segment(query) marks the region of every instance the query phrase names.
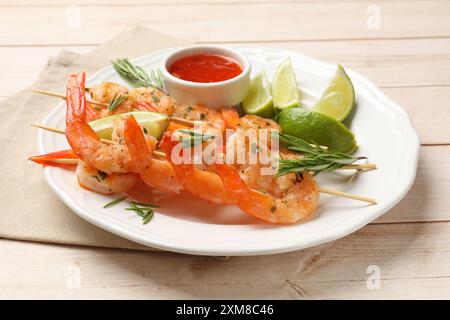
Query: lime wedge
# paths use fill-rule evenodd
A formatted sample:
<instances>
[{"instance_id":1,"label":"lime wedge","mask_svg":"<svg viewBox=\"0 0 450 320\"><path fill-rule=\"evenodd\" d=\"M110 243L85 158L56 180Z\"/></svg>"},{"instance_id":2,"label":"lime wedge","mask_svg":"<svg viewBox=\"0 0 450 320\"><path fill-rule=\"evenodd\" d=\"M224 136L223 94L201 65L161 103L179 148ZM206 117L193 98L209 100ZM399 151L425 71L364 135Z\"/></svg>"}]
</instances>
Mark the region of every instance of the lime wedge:
<instances>
[{"instance_id":1,"label":"lime wedge","mask_svg":"<svg viewBox=\"0 0 450 320\"><path fill-rule=\"evenodd\" d=\"M270 92L270 88L268 80L264 72L258 74L251 80L249 90L245 98L242 103L243 110L247 113L269 118L274 114L274 110L272 96Z\"/></svg>"},{"instance_id":2,"label":"lime wedge","mask_svg":"<svg viewBox=\"0 0 450 320\"><path fill-rule=\"evenodd\" d=\"M299 91L297 86L295 74L292 68L291 61L288 57L280 66L279 66L275 74L272 84L272 88L273 102L275 107L279 109L283 109L293 107L298 107L300 104L299 95Z\"/></svg>"},{"instance_id":3,"label":"lime wedge","mask_svg":"<svg viewBox=\"0 0 450 320\"><path fill-rule=\"evenodd\" d=\"M311 109L315 111L331 117L339 121L343 121L352 111L355 105L355 96L353 84L348 76L342 66L338 65L337 71L331 80L327 88L321 97Z\"/></svg>"},{"instance_id":4,"label":"lime wedge","mask_svg":"<svg viewBox=\"0 0 450 320\"><path fill-rule=\"evenodd\" d=\"M164 114L152 112L135 111L131 112L124 113L120 114L117 114L94 120L89 122L89 124L93 130L97 133L100 138L111 139L113 128L113 120L117 118L124 117L128 115L133 115L138 123L143 127L147 134L151 135L158 139L161 137L168 125L169 121L168 116Z\"/></svg>"},{"instance_id":5,"label":"lime wedge","mask_svg":"<svg viewBox=\"0 0 450 320\"><path fill-rule=\"evenodd\" d=\"M314 142L320 145L327 146L330 151L334 151L346 153L350 153L355 151L357 147L357 144L353 133L346 128L342 123L330 117L320 113L303 109L304 108L291 108L281 111L278 117L278 122L281 127L282 132L302 139L310 143Z\"/></svg>"}]
</instances>

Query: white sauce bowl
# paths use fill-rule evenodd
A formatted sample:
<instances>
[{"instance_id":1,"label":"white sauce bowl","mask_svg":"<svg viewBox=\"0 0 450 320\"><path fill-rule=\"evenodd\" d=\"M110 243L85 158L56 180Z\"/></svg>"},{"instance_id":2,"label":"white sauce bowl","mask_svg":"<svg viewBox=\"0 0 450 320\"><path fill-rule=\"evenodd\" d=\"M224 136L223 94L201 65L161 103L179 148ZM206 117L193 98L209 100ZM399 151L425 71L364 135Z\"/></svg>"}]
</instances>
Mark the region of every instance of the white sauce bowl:
<instances>
[{"instance_id":1,"label":"white sauce bowl","mask_svg":"<svg viewBox=\"0 0 450 320\"><path fill-rule=\"evenodd\" d=\"M180 104L202 104L213 109L218 109L239 104L244 99L249 87L251 67L249 60L242 54L236 50L222 46L202 45L194 45L196 46L183 47L172 52L163 59L161 68L165 83L165 88L175 99ZM242 73L235 77L224 81L209 83L201 83L188 81L180 79L172 75L168 70L175 61L181 58L196 54L214 54L229 57L237 61L243 69Z\"/></svg>"}]
</instances>

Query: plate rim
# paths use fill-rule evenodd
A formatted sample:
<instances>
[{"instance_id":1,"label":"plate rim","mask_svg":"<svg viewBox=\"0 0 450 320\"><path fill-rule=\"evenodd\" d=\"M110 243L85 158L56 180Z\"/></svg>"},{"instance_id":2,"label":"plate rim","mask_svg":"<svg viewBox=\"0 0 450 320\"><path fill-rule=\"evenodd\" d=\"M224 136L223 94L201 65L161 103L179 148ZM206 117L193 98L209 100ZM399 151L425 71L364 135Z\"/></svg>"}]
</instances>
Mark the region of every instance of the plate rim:
<instances>
[{"instance_id":1,"label":"plate rim","mask_svg":"<svg viewBox=\"0 0 450 320\"><path fill-rule=\"evenodd\" d=\"M150 241L132 233L132 231L124 229L120 226L112 224L86 212L76 204L74 200L60 189L52 179L49 168L44 168L44 178L52 190L72 211L85 220L101 228L119 236L143 245L168 251L188 254L218 256L242 256L275 254L299 250L336 240L355 232L376 219L394 207L407 194L414 182L416 176L419 157L420 143L418 135L407 112L398 104L387 96L371 81L353 70L346 68L346 70L352 78L356 78L361 85L365 86L372 97L390 109L394 107L397 116L401 117L409 136L407 150L412 155L409 175L404 177L404 185L401 192L396 195L389 203L377 204L381 207L373 217L352 225L344 230L340 229L337 231L329 230L319 239L313 239L299 243L291 242L271 248L248 248L236 247L232 249L226 248L194 248L177 244L168 244L155 239ZM258 46L243 46L235 45L230 47L237 49L255 49L267 51L282 51L299 57L316 65L320 65L325 68L335 67L335 65L312 58L295 51L281 48ZM172 50L176 50L182 47L173 47L152 52L130 60L136 63L164 53L169 54ZM106 66L89 76L86 82L91 82L96 78L101 77L103 73L112 71L112 66ZM45 126L53 116L59 112L59 106L65 102L61 101L42 121ZM40 152L44 152L44 133L41 129L38 133L38 147ZM279 244L286 241L278 241Z\"/></svg>"}]
</instances>

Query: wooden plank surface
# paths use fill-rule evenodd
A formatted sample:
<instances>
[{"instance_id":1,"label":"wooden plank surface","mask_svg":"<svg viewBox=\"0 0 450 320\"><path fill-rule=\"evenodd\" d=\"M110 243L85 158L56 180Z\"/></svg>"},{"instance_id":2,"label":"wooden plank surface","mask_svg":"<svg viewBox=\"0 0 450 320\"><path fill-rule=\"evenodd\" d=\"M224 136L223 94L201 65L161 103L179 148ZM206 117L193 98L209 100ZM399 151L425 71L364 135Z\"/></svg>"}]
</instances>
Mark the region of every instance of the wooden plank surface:
<instances>
[{"instance_id":1,"label":"wooden plank surface","mask_svg":"<svg viewBox=\"0 0 450 320\"><path fill-rule=\"evenodd\" d=\"M427 146L421 148L417 175L414 184L404 200L387 213L374 222L379 223L417 222L436 221L450 221L450 215L448 193L441 191L446 190L450 190L450 176L442 173L446 172L450 172L450 146Z\"/></svg>"},{"instance_id":2,"label":"wooden plank surface","mask_svg":"<svg viewBox=\"0 0 450 320\"><path fill-rule=\"evenodd\" d=\"M450 199L450 132L448 124L450 120L450 19L450 1L371 1L247 0L243 1L203 0L135 0L131 1L119 0L64 0L57 3L49 0L1 0L0 8L0 102L31 83L51 55L56 55L62 48L84 53L127 27L140 23L165 33L201 42L278 47L289 49L333 63L342 63L374 81L390 97L401 104L409 113L423 143L416 181L407 197L380 219L351 235L330 244L297 252L272 256L231 258L227 260L174 254L63 246L0 240L0 265L0 298L281 298L448 298L450 294L450 241ZM66 27L67 6L79 5L81 16L81 30L71 30ZM367 28L368 8L374 5L381 10L381 29ZM369 265L380 271L381 281L379 290L367 287Z\"/></svg>"},{"instance_id":3,"label":"wooden plank surface","mask_svg":"<svg viewBox=\"0 0 450 320\"><path fill-rule=\"evenodd\" d=\"M450 96L450 62L450 39L443 39L397 40L366 40L347 42L343 41L276 43L264 42L258 45L282 47L334 63L340 63L353 69L375 82L389 96L405 108L410 114L414 124L419 133L422 143L429 144L450 143L450 130L448 126L450 119L450 114L447 110ZM43 47L21 47L19 51L16 47L5 47L0 50L0 83L5 83L0 88L0 97L8 95L30 85L35 79L40 70L50 56L58 54L62 48L57 46ZM93 46L72 46L68 48L78 53L84 53L90 50ZM429 130L429 123L434 123L434 130ZM409 72L401 72L407 67Z\"/></svg>"},{"instance_id":4,"label":"wooden plank surface","mask_svg":"<svg viewBox=\"0 0 450 320\"><path fill-rule=\"evenodd\" d=\"M158 253L59 246L9 241L0 241L2 271L9 276L0 276L0 298L26 297L31 298L123 298L132 299L155 298L296 298L447 298L450 293L450 245L448 239L450 223L438 223L419 224L371 225L335 243L292 253L257 257L233 257L225 260L209 257L199 257L166 253ZM378 268L380 277L380 289L369 289L367 285L370 275L367 268ZM50 268L53 274L47 274Z\"/></svg>"},{"instance_id":5,"label":"wooden plank surface","mask_svg":"<svg viewBox=\"0 0 450 320\"><path fill-rule=\"evenodd\" d=\"M247 44L243 44L232 42L226 42L226 44L254 46L276 47L296 51L302 54L332 63L339 63L361 73L383 88L414 86L450 86L450 37L445 39L393 40L371 40L341 41L301 41L272 43L274 42L263 42ZM1 76L16 73L23 76L24 81L32 77L40 70L42 65L46 62L49 56L56 55L62 48L81 53L84 53L95 46L78 46L74 45L69 47L53 46L36 46L13 47L3 47L0 51L0 67L2 71ZM1 89L0 93L13 92L17 89L9 86ZM0 78L1 82L8 86L7 78ZM409 72L402 72L407 68Z\"/></svg>"},{"instance_id":6,"label":"wooden plank surface","mask_svg":"<svg viewBox=\"0 0 450 320\"><path fill-rule=\"evenodd\" d=\"M153 28L158 31L198 41L231 41L248 42L265 40L278 41L294 40L373 39L383 38L450 37L450 7L447 1L398 1L380 2L378 6L382 13L381 20L382 26L378 29L367 28L368 9L374 2L367 1L346 2L342 3L334 2L326 3L326 7L320 2L288 3L264 2L251 3L245 2L228 4L224 2L213 6L193 3L168 5L160 3L156 4L113 7L115 6L90 6L84 9L80 6L81 30L66 29L66 6L57 7L51 6L40 7L16 6L4 6L0 12L0 41L3 45L38 44L56 43L61 44L97 44L114 35L131 24L142 24ZM18 21L17 17L28 17ZM420 27L415 27L420 20ZM35 29L30 33L30 28Z\"/></svg>"}]
</instances>

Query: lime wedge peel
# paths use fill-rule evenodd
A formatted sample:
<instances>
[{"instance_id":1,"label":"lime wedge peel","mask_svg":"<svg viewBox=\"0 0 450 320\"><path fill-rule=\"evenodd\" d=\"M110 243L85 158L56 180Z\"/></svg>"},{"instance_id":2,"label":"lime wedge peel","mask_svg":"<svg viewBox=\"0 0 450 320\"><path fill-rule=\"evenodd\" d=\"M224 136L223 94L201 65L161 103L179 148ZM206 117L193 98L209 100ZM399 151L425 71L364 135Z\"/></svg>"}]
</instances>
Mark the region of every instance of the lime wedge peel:
<instances>
[{"instance_id":1,"label":"lime wedge peel","mask_svg":"<svg viewBox=\"0 0 450 320\"><path fill-rule=\"evenodd\" d=\"M260 72L251 80L249 90L244 100L243 99L242 105L244 112L268 118L272 117L275 113L272 96L270 90L270 85L266 75L264 72Z\"/></svg>"},{"instance_id":2,"label":"lime wedge peel","mask_svg":"<svg viewBox=\"0 0 450 320\"><path fill-rule=\"evenodd\" d=\"M138 123L143 127L145 132L150 135L158 139L161 137L168 125L169 119L167 115L161 113L141 111L134 111L120 114L116 114L88 122L91 127L97 134L100 138L111 139L113 129L113 125L114 119L128 116L129 115L133 115Z\"/></svg>"},{"instance_id":3,"label":"lime wedge peel","mask_svg":"<svg viewBox=\"0 0 450 320\"><path fill-rule=\"evenodd\" d=\"M272 89L273 101L275 108L279 109L283 109L293 107L299 107L300 103L299 90L297 85L296 78L295 74L293 70L290 58L288 58L282 63L281 63L276 72L272 84Z\"/></svg>"},{"instance_id":4,"label":"lime wedge peel","mask_svg":"<svg viewBox=\"0 0 450 320\"><path fill-rule=\"evenodd\" d=\"M278 122L282 129L282 132L302 139L308 142L312 143L314 142L328 147L330 151L334 151L346 153L353 153L357 148L357 143L354 134L349 130L340 122L330 117L320 113L299 108L288 108L279 113Z\"/></svg>"},{"instance_id":5,"label":"lime wedge peel","mask_svg":"<svg viewBox=\"0 0 450 320\"><path fill-rule=\"evenodd\" d=\"M342 66L339 64L337 70L326 89L319 100L315 104L312 108L312 110L326 115L340 121L345 120L355 107L355 94L353 84Z\"/></svg>"}]
</instances>

